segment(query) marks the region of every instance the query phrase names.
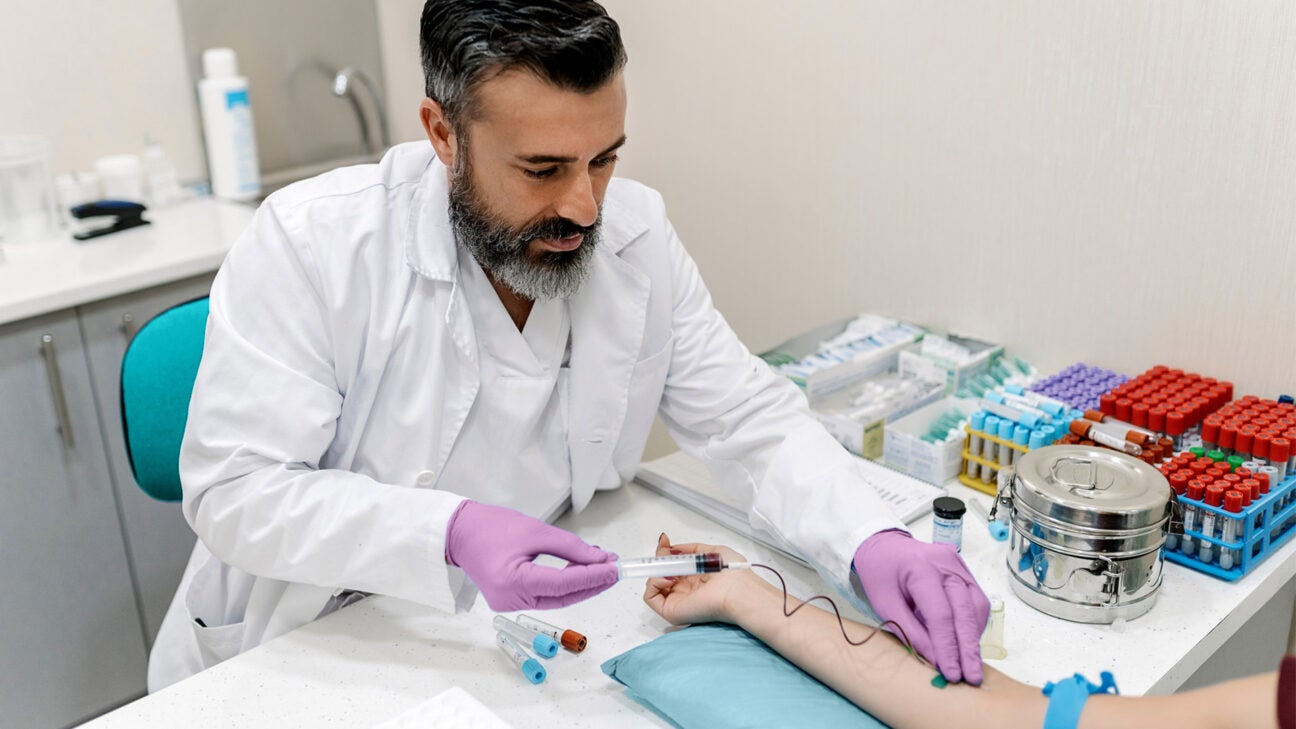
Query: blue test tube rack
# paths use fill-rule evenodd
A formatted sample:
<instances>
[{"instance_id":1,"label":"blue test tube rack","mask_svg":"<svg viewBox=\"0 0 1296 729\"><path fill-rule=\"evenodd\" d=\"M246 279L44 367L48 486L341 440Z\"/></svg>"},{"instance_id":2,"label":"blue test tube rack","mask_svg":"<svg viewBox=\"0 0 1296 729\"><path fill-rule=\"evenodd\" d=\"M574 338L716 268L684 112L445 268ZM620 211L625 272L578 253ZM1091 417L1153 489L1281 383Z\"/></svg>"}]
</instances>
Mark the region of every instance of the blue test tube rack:
<instances>
[{"instance_id":1,"label":"blue test tube rack","mask_svg":"<svg viewBox=\"0 0 1296 729\"><path fill-rule=\"evenodd\" d=\"M1217 520L1242 518L1242 533L1235 541L1229 542L1196 530L1185 530L1175 549L1165 549L1165 557L1170 561L1227 581L1239 580L1281 547L1296 534L1296 475L1292 475L1241 511L1236 513L1198 501L1180 498L1184 505L1198 509L1197 525L1201 523L1201 513L1208 512L1214 514ZM1220 549L1231 549L1237 556L1233 568L1226 570L1219 565ZM1204 540L1213 546L1211 564L1199 559L1201 544ZM1193 555L1182 552L1185 537L1194 541Z\"/></svg>"}]
</instances>

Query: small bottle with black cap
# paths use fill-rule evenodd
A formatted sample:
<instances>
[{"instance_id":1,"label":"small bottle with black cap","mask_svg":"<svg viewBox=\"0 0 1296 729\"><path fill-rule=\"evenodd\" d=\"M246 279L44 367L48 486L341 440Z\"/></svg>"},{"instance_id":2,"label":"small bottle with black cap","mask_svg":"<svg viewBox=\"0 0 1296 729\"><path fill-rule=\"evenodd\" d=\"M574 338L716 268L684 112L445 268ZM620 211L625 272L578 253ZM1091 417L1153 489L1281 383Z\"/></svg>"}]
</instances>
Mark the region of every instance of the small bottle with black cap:
<instances>
[{"instance_id":1,"label":"small bottle with black cap","mask_svg":"<svg viewBox=\"0 0 1296 729\"><path fill-rule=\"evenodd\" d=\"M932 543L946 543L954 545L957 551L961 551L963 519L966 512L966 507L963 501L955 497L947 496L940 496L933 501L933 520Z\"/></svg>"}]
</instances>

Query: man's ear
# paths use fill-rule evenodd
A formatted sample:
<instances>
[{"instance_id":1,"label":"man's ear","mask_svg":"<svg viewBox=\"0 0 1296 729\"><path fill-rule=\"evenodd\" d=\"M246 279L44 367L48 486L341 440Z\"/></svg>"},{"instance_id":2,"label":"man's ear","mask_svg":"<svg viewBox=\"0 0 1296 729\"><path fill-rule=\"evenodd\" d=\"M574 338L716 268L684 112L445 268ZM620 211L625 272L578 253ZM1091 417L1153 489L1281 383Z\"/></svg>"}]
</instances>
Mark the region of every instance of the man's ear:
<instances>
[{"instance_id":1,"label":"man's ear","mask_svg":"<svg viewBox=\"0 0 1296 729\"><path fill-rule=\"evenodd\" d=\"M419 109L420 121L440 161L449 169L454 169L457 152L458 137L439 103L430 98L424 98L420 103Z\"/></svg>"}]
</instances>

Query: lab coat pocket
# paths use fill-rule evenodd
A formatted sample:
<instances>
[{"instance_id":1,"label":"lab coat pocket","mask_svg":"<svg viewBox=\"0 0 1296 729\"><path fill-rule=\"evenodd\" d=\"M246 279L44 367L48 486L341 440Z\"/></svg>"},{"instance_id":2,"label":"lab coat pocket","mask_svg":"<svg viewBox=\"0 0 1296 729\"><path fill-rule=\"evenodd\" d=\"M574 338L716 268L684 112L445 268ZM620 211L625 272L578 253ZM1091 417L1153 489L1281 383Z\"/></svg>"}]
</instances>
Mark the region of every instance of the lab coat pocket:
<instances>
[{"instance_id":1,"label":"lab coat pocket","mask_svg":"<svg viewBox=\"0 0 1296 729\"><path fill-rule=\"evenodd\" d=\"M244 594L240 600L234 593L250 591L251 580L241 580L235 570L211 555L205 564L195 572L186 592L185 599L186 616L190 627L194 634L202 669L209 668L238 654L242 646L245 626L242 610L247 601Z\"/></svg>"},{"instance_id":2,"label":"lab coat pocket","mask_svg":"<svg viewBox=\"0 0 1296 729\"><path fill-rule=\"evenodd\" d=\"M615 461L619 471L625 466L636 467L641 456L661 400L673 350L673 339L656 353L636 363L630 381L626 414L618 444Z\"/></svg>"}]
</instances>

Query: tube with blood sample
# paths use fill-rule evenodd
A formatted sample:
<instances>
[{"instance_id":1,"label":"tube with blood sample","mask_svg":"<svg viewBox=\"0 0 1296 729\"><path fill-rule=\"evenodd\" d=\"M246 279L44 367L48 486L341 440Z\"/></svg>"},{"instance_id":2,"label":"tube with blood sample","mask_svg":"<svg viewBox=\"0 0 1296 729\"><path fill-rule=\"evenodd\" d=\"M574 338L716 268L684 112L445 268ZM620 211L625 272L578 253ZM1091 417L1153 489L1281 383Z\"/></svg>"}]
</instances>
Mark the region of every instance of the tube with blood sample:
<instances>
[{"instance_id":1,"label":"tube with blood sample","mask_svg":"<svg viewBox=\"0 0 1296 729\"><path fill-rule=\"evenodd\" d=\"M1146 438L1155 442L1160 433L1151 430L1118 420L1115 417L1103 414L1100 410L1089 410L1084 413L1085 419L1100 423L1108 424L1118 426L1127 431L1134 431L1143 434Z\"/></svg>"},{"instance_id":2,"label":"tube with blood sample","mask_svg":"<svg viewBox=\"0 0 1296 729\"><path fill-rule=\"evenodd\" d=\"M1222 541L1232 543L1236 541L1240 533L1241 523L1241 516L1235 517L1228 516L1223 518ZM1219 565L1221 569L1230 570L1240 561L1240 550L1226 546L1220 546ZM1236 490L1228 490L1224 497L1224 509L1231 514L1240 514L1243 500L1241 493Z\"/></svg>"},{"instance_id":3,"label":"tube with blood sample","mask_svg":"<svg viewBox=\"0 0 1296 729\"><path fill-rule=\"evenodd\" d=\"M637 559L621 559L617 561L618 578L622 580L631 579L644 579L654 577L682 576L718 572L727 569L750 568L750 563L725 563L720 553L698 553L660 556Z\"/></svg>"},{"instance_id":4,"label":"tube with blood sample","mask_svg":"<svg viewBox=\"0 0 1296 729\"><path fill-rule=\"evenodd\" d=\"M1073 434L1081 438L1087 438L1098 444L1136 456L1141 455L1142 447L1123 439L1098 430L1098 424L1084 419L1071 422L1070 429Z\"/></svg>"}]
</instances>

